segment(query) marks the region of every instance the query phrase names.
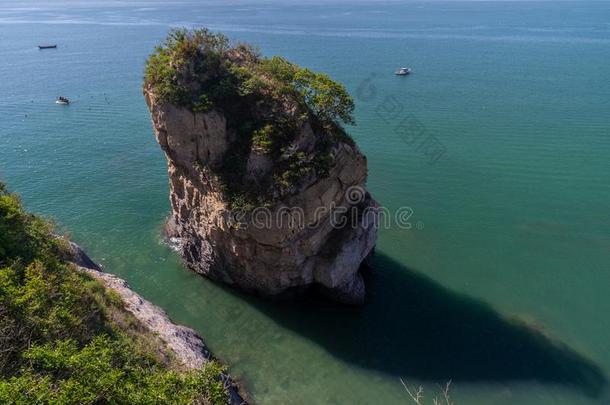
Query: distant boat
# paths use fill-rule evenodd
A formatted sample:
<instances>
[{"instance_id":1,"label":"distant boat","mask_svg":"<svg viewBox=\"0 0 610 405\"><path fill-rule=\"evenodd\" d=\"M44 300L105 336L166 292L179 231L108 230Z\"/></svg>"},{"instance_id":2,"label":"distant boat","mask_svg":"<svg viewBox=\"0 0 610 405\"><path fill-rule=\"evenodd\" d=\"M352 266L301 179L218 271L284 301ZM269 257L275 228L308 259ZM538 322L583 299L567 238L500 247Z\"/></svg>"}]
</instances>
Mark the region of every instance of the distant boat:
<instances>
[{"instance_id":1,"label":"distant boat","mask_svg":"<svg viewBox=\"0 0 610 405\"><path fill-rule=\"evenodd\" d=\"M57 98L56 103L56 104L65 105L69 105L70 103L69 99L61 96Z\"/></svg>"},{"instance_id":2,"label":"distant boat","mask_svg":"<svg viewBox=\"0 0 610 405\"><path fill-rule=\"evenodd\" d=\"M411 69L406 67L403 67L399 69L395 72L395 74L400 76L409 75L412 71Z\"/></svg>"},{"instance_id":3,"label":"distant boat","mask_svg":"<svg viewBox=\"0 0 610 405\"><path fill-rule=\"evenodd\" d=\"M57 45L55 44L51 44L53 45L38 45L38 48L42 50L43 49L52 49L57 48Z\"/></svg>"}]
</instances>

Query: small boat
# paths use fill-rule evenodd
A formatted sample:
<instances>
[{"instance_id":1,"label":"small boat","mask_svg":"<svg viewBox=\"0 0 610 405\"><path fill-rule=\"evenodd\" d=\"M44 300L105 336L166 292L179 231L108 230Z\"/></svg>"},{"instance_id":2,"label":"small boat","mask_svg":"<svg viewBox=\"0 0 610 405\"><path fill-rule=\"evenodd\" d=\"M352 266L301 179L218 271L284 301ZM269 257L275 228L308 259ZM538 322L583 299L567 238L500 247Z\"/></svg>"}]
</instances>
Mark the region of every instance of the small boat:
<instances>
[{"instance_id":1,"label":"small boat","mask_svg":"<svg viewBox=\"0 0 610 405\"><path fill-rule=\"evenodd\" d=\"M69 105L70 103L69 99L61 96L57 98L56 103L56 104L65 105Z\"/></svg>"},{"instance_id":2,"label":"small boat","mask_svg":"<svg viewBox=\"0 0 610 405\"><path fill-rule=\"evenodd\" d=\"M42 50L43 49L52 49L57 48L57 46L56 44L52 44L50 45L38 45L38 48Z\"/></svg>"},{"instance_id":3,"label":"small boat","mask_svg":"<svg viewBox=\"0 0 610 405\"><path fill-rule=\"evenodd\" d=\"M403 67L399 69L395 72L395 74L400 76L409 75L412 71L411 69L406 67Z\"/></svg>"}]
</instances>

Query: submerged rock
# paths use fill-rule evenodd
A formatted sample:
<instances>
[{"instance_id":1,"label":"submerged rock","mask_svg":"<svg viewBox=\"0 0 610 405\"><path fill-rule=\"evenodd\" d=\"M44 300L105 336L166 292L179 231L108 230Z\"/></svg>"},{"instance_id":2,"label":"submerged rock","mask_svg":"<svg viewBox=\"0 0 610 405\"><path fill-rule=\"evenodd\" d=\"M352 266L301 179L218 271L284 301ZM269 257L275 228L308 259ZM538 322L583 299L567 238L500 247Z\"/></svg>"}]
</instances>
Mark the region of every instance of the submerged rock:
<instances>
[{"instance_id":1,"label":"submerged rock","mask_svg":"<svg viewBox=\"0 0 610 405\"><path fill-rule=\"evenodd\" d=\"M236 47L209 45L219 38L206 31L177 35L151 56L143 93L150 111L155 135L167 158L172 214L167 226L168 237L179 241L180 252L187 266L200 274L244 290L267 296L291 295L316 286L336 300L349 303L362 303L366 289L359 271L363 261L372 251L377 238L376 203L364 187L367 176L367 163L365 157L337 121L350 122L353 105L342 86L330 81L327 76L314 73L278 58L264 59L244 45ZM184 49L191 49L187 54L179 54Z\"/></svg>"}]
</instances>

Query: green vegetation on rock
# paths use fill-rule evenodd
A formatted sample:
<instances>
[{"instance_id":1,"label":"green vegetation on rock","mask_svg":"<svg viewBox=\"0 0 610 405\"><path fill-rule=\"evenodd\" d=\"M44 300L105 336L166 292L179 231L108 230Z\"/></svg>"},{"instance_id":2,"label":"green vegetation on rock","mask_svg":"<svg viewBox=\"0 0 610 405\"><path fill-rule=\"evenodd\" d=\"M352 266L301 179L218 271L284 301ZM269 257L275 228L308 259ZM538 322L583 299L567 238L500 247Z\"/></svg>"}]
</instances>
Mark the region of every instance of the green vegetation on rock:
<instances>
[{"instance_id":1,"label":"green vegetation on rock","mask_svg":"<svg viewBox=\"0 0 610 405\"><path fill-rule=\"evenodd\" d=\"M158 47L148 60L145 72L145 84L153 87L157 96L163 101L192 108L201 103L203 98L207 109L228 107L228 103L242 97L275 98L289 97L311 112L323 123L343 122L349 124L354 124L353 113L354 103L343 85L333 81L329 76L300 67L280 57L264 58L258 52L248 45L242 44L232 47L229 40L223 35L213 33L206 29L190 30L180 29L171 31L163 45Z\"/></svg>"},{"instance_id":2,"label":"green vegetation on rock","mask_svg":"<svg viewBox=\"0 0 610 405\"><path fill-rule=\"evenodd\" d=\"M227 152L221 167L212 168L219 176L227 193L227 200L254 206L263 203L269 203L295 190L299 183L310 176L327 176L332 164L331 149L338 142L352 142L341 124L354 124L353 115L354 103L344 87L327 76L296 65L280 57L265 58L249 45L241 44L233 45L225 36L202 29L192 31L181 29L171 31L164 43L149 57L145 72L145 88L152 90L158 100L190 109L194 112L217 111L226 117L228 129L236 135L231 150ZM245 176L248 157L252 151L268 156L274 163L272 173L254 183ZM315 147L309 151L295 150L293 142L306 123L310 125L315 135Z\"/></svg>"},{"instance_id":3,"label":"green vegetation on rock","mask_svg":"<svg viewBox=\"0 0 610 405\"><path fill-rule=\"evenodd\" d=\"M254 131L252 137L252 146L257 150L267 153L271 152L273 147L274 141L274 127L270 124L265 125L265 126Z\"/></svg>"},{"instance_id":4,"label":"green vegetation on rock","mask_svg":"<svg viewBox=\"0 0 610 405\"><path fill-rule=\"evenodd\" d=\"M212 361L199 370L185 372L156 337L144 334L137 320L123 308L122 300L97 281L77 270L63 260L68 248L64 239L51 236L52 226L46 221L25 211L15 195L6 192L4 185L0 183L0 403L5 404L219 404L227 403L227 394L219 377L223 367Z\"/></svg>"}]
</instances>

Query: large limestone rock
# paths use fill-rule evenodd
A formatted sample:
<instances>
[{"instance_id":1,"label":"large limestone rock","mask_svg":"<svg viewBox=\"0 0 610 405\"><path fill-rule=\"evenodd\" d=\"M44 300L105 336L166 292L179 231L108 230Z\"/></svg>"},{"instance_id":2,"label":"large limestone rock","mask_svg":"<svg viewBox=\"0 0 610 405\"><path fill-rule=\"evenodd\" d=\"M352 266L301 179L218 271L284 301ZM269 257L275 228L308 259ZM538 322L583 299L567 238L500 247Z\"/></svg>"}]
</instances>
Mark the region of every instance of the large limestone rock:
<instances>
[{"instance_id":1,"label":"large limestone rock","mask_svg":"<svg viewBox=\"0 0 610 405\"><path fill-rule=\"evenodd\" d=\"M364 259L372 252L377 236L375 213L376 203L364 189L367 173L366 159L352 142L337 141L332 146L332 165L325 175L312 174L303 179L271 208L257 208L247 213L232 211L214 172L227 156L236 136L227 125L227 117L218 111L196 112L159 101L151 88L145 88L144 93L152 118L154 133L167 158L172 212L167 228L169 237L179 240L181 254L189 268L208 277L248 291L268 296L277 296L297 293L314 286L341 302L362 303L366 291L359 270ZM253 149L248 156L246 177L254 185L272 170L274 162L262 153ZM307 122L295 137L292 148L310 153L320 137Z\"/></svg>"}]
</instances>

